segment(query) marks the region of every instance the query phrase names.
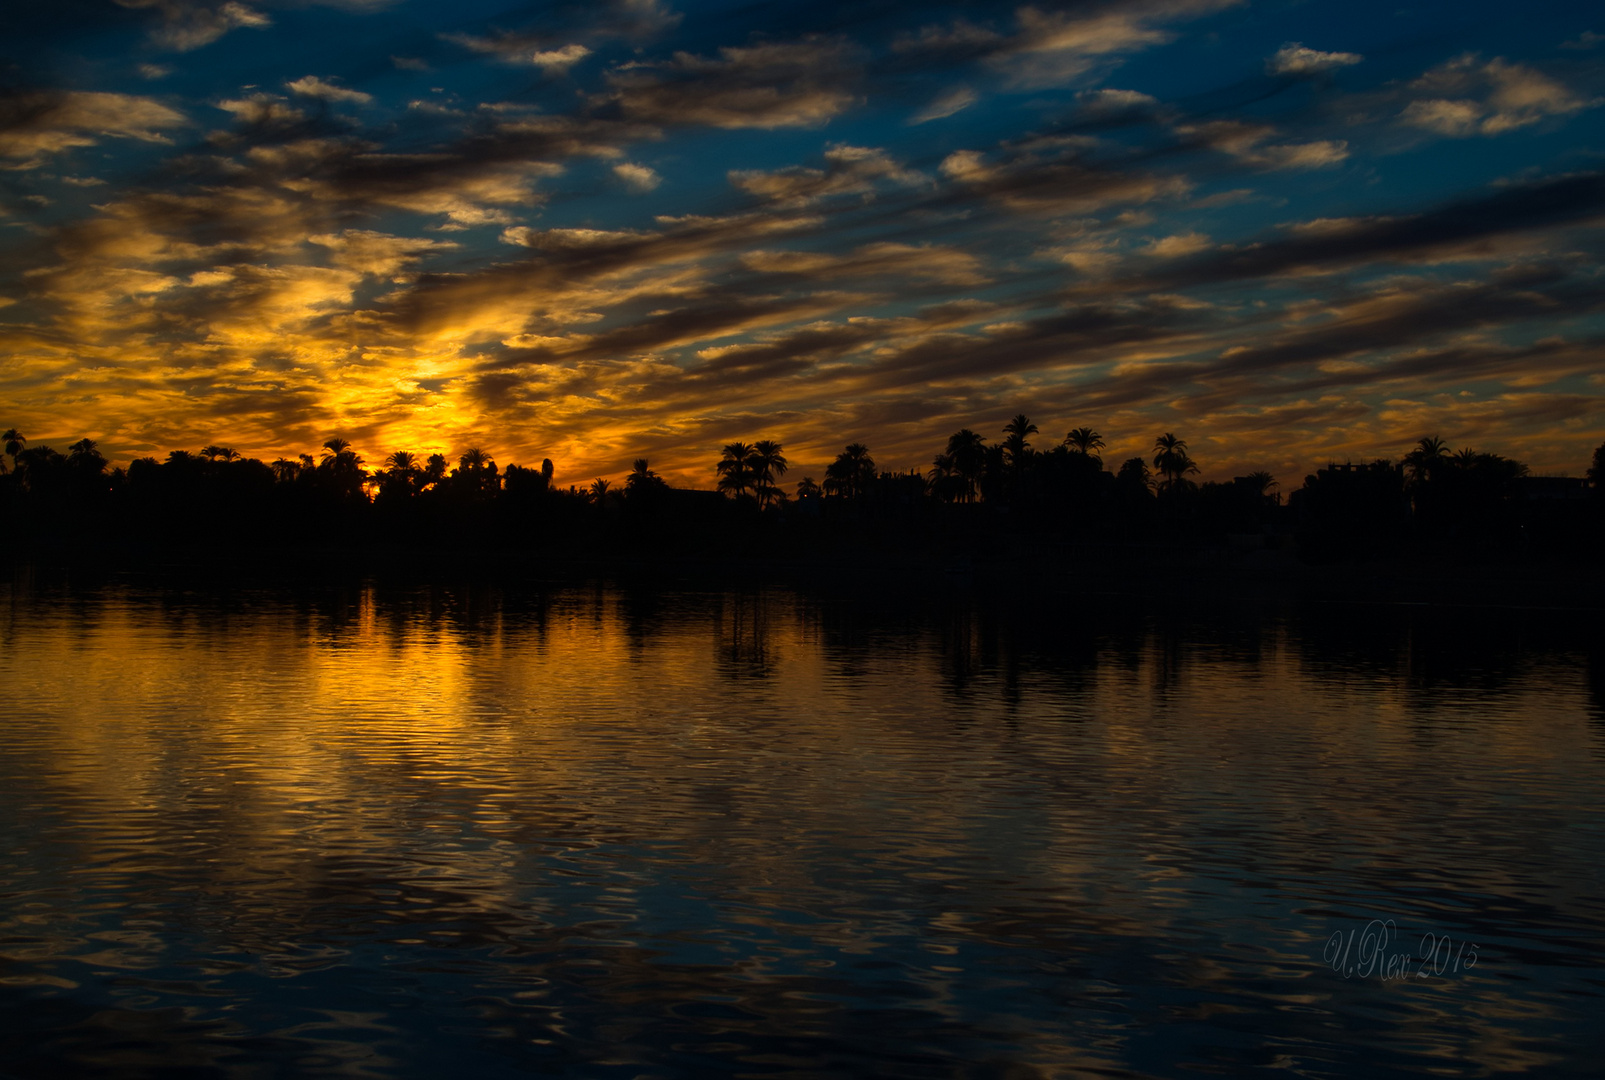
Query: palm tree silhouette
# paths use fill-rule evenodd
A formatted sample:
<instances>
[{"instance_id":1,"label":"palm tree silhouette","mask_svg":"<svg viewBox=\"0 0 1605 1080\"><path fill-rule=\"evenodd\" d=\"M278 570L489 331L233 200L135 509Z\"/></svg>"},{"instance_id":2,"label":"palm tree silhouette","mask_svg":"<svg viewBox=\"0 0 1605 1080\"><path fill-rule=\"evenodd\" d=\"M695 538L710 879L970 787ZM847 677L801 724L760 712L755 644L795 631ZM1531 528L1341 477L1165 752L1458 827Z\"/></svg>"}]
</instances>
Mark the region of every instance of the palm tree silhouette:
<instances>
[{"instance_id":1,"label":"palm tree silhouette","mask_svg":"<svg viewBox=\"0 0 1605 1080\"><path fill-rule=\"evenodd\" d=\"M966 492L966 483L964 477L958 472L956 455L949 453L940 453L933 460L933 468L926 474L929 491L944 502L950 503L964 499Z\"/></svg>"},{"instance_id":2,"label":"palm tree silhouette","mask_svg":"<svg viewBox=\"0 0 1605 1080\"><path fill-rule=\"evenodd\" d=\"M1140 457L1133 457L1122 463L1117 474L1117 481L1128 488L1148 494L1154 485L1146 461Z\"/></svg>"},{"instance_id":3,"label":"palm tree silhouette","mask_svg":"<svg viewBox=\"0 0 1605 1080\"><path fill-rule=\"evenodd\" d=\"M812 477L806 476L796 483L797 499L818 498L822 493L820 486Z\"/></svg>"},{"instance_id":4,"label":"palm tree silhouette","mask_svg":"<svg viewBox=\"0 0 1605 1080\"><path fill-rule=\"evenodd\" d=\"M641 458L633 460L631 472L625 477L625 489L630 496L641 496L650 491L666 486L663 480L650 469L648 459Z\"/></svg>"},{"instance_id":5,"label":"palm tree silhouette","mask_svg":"<svg viewBox=\"0 0 1605 1080\"><path fill-rule=\"evenodd\" d=\"M367 499L362 489L367 477L362 468L364 460L352 450L348 441L339 437L334 437L323 443L324 453L318 465L318 470L332 477L335 489L348 499Z\"/></svg>"},{"instance_id":6,"label":"palm tree silhouette","mask_svg":"<svg viewBox=\"0 0 1605 1080\"><path fill-rule=\"evenodd\" d=\"M1253 490L1256 495L1267 498L1272 497L1273 490L1279 486L1278 481L1267 471L1255 471L1244 476L1236 478L1236 482L1241 483Z\"/></svg>"},{"instance_id":7,"label":"palm tree silhouette","mask_svg":"<svg viewBox=\"0 0 1605 1080\"><path fill-rule=\"evenodd\" d=\"M866 493L876 477L875 463L867 447L859 442L848 445L827 468L823 487L826 494L835 494L845 498L855 498Z\"/></svg>"},{"instance_id":8,"label":"palm tree silhouette","mask_svg":"<svg viewBox=\"0 0 1605 1080\"><path fill-rule=\"evenodd\" d=\"M16 428L8 428L0 437L4 442L4 452L12 458L12 466L15 470L18 455L23 449L27 440Z\"/></svg>"},{"instance_id":9,"label":"palm tree silhouette","mask_svg":"<svg viewBox=\"0 0 1605 1080\"><path fill-rule=\"evenodd\" d=\"M488 452L476 446L468 449L459 457L458 474L466 488L477 496L492 493L499 489L500 483L493 458Z\"/></svg>"},{"instance_id":10,"label":"palm tree silhouette","mask_svg":"<svg viewBox=\"0 0 1605 1080\"><path fill-rule=\"evenodd\" d=\"M741 442L735 442L725 446L722 452L723 456L716 466L718 476L717 489L729 493L738 500L754 485L750 461L753 454L753 447Z\"/></svg>"},{"instance_id":11,"label":"palm tree silhouette","mask_svg":"<svg viewBox=\"0 0 1605 1080\"><path fill-rule=\"evenodd\" d=\"M790 466L783 454L781 444L770 440L761 440L753 445L747 461L748 468L761 508L769 505L781 495L776 483L777 478L784 475Z\"/></svg>"},{"instance_id":12,"label":"palm tree silhouette","mask_svg":"<svg viewBox=\"0 0 1605 1080\"><path fill-rule=\"evenodd\" d=\"M1027 436L1038 432L1038 428L1022 413L1015 416L1003 429L1005 436L1002 444L1008 457L1011 468L1017 473L1022 469L1030 447Z\"/></svg>"},{"instance_id":13,"label":"palm tree silhouette","mask_svg":"<svg viewBox=\"0 0 1605 1080\"><path fill-rule=\"evenodd\" d=\"M389 491L409 495L413 494L419 487L418 481L421 471L418 465L416 455L408 451L400 450L394 452L383 460L387 471L380 476L382 486Z\"/></svg>"},{"instance_id":14,"label":"palm tree silhouette","mask_svg":"<svg viewBox=\"0 0 1605 1080\"><path fill-rule=\"evenodd\" d=\"M589 492L592 500L596 505L601 506L608 491L611 485L606 479L598 478L590 485Z\"/></svg>"},{"instance_id":15,"label":"palm tree silhouette","mask_svg":"<svg viewBox=\"0 0 1605 1080\"><path fill-rule=\"evenodd\" d=\"M966 503L974 501L980 480L985 468L986 454L985 438L965 427L948 438L945 452L952 460L952 468L963 481L963 498Z\"/></svg>"},{"instance_id":16,"label":"palm tree silhouette","mask_svg":"<svg viewBox=\"0 0 1605 1080\"><path fill-rule=\"evenodd\" d=\"M68 462L79 475L98 476L103 473L108 463L98 450L95 442L88 438L83 438L69 447Z\"/></svg>"},{"instance_id":17,"label":"palm tree silhouette","mask_svg":"<svg viewBox=\"0 0 1605 1080\"><path fill-rule=\"evenodd\" d=\"M1101 458L1095 453L1106 445L1100 434L1089 427L1078 427L1068 432L1063 444L1073 451L1091 458L1101 464Z\"/></svg>"},{"instance_id":18,"label":"palm tree silhouette","mask_svg":"<svg viewBox=\"0 0 1605 1080\"><path fill-rule=\"evenodd\" d=\"M1156 440L1153 466L1166 477L1162 484L1162 489L1166 491L1176 490L1186 474L1199 472L1188 452L1186 442L1168 431Z\"/></svg>"},{"instance_id":19,"label":"palm tree silhouette","mask_svg":"<svg viewBox=\"0 0 1605 1080\"><path fill-rule=\"evenodd\" d=\"M1446 459L1447 443L1436 435L1424 437L1419 440L1416 447L1405 456L1404 463L1408 474L1413 485L1419 485L1428 481L1432 478L1435 471L1441 468Z\"/></svg>"}]
</instances>

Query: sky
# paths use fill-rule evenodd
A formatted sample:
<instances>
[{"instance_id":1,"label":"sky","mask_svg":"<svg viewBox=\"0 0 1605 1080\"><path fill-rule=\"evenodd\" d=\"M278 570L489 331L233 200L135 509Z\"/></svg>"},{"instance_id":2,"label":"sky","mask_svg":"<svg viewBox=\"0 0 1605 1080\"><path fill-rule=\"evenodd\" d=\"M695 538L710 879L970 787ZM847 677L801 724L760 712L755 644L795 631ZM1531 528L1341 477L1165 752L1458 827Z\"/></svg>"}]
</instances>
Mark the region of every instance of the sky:
<instances>
[{"instance_id":1,"label":"sky","mask_svg":"<svg viewBox=\"0 0 1605 1080\"><path fill-rule=\"evenodd\" d=\"M455 456L477 444L503 464L554 459L560 484L621 475L638 456L674 482L710 488L723 443L780 440L800 478L856 440L886 469L923 468L961 426L994 438L1017 412L1037 423L1039 449L1083 425L1103 433L1108 461L1146 453L1163 431L1184 437L1207 480L1268 469L1288 488L1325 462L1399 456L1424 434L1527 461L1536 473L1580 474L1605 436L1605 12L1584 3L1151 2L990 5L903 2L704 4L643 0L521 5L475 0L59 0L8 7L0 31L0 424L57 449L89 436L113 462L218 443L271 461L343 436L373 465L395 449Z\"/></svg>"}]
</instances>

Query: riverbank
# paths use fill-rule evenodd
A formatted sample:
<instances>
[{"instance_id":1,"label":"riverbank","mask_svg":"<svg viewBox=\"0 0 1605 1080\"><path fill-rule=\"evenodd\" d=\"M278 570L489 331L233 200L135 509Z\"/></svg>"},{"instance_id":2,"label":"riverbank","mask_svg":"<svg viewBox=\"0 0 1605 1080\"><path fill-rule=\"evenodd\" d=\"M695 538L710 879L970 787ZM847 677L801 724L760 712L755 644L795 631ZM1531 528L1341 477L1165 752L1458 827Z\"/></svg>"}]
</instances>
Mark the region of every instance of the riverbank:
<instances>
[{"instance_id":1,"label":"riverbank","mask_svg":"<svg viewBox=\"0 0 1605 1080\"><path fill-rule=\"evenodd\" d=\"M1481 561L1422 556L1363 562L1312 563L1287 550L1216 547L1190 550L1156 545L1057 547L1024 544L982 556L935 551L906 554L870 549L778 557L721 554L556 553L497 548L447 551L397 546L363 549L340 547L159 551L135 548L36 552L7 561L0 573L11 581L112 580L168 581L197 589L376 581L405 585L487 584L531 588L564 588L605 581L633 587L707 590L785 588L832 594L974 594L1022 602L1084 598L1193 605L1230 602L1422 605L1605 611L1605 564L1570 561Z\"/></svg>"}]
</instances>

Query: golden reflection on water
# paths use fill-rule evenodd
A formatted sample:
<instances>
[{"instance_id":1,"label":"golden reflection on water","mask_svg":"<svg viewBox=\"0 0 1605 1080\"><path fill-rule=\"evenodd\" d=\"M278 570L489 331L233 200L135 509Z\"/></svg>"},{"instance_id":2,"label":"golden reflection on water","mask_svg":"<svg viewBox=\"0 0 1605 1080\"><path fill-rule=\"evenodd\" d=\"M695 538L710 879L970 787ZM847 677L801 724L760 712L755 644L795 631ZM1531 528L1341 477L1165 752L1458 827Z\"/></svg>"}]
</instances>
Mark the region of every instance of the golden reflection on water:
<instances>
[{"instance_id":1,"label":"golden reflection on water","mask_svg":"<svg viewBox=\"0 0 1605 1080\"><path fill-rule=\"evenodd\" d=\"M969 602L881 607L777 593L387 588L373 585L292 593L240 589L215 596L127 586L76 593L15 587L0 615L7 865L2 1008L27 1017L52 995L115 1021L118 1034L64 1040L52 1061L80 1062L167 1009L227 1027L137 1037L226 1072L244 1059L313 1053L318 1070L406 1076L511 1039L496 1062L604 1073L613 1053L662 1074L781 1070L829 1053L849 1072L940 1072L979 1055L1034 1076L1119 1067L1155 1074L1277 1063L1317 1074L1513 1071L1571 1065L1601 984L1600 742L1578 650L1442 642L1443 627L1275 615L1201 626L1124 610L1000 614ZM1328 934L1373 918L1481 942L1483 966L1448 979L1343 979L1321 961ZM476 1022L444 1005L479 999Z\"/></svg>"}]
</instances>

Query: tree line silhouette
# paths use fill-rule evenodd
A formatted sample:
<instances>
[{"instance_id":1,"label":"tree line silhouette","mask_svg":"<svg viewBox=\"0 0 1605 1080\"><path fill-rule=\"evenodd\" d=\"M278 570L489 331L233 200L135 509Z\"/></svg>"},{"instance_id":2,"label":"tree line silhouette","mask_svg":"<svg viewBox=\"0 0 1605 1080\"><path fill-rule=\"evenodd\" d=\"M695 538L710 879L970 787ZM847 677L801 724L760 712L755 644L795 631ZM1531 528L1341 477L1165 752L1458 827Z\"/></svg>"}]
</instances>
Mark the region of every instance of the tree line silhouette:
<instances>
[{"instance_id":1,"label":"tree line silhouette","mask_svg":"<svg viewBox=\"0 0 1605 1080\"><path fill-rule=\"evenodd\" d=\"M968 427L952 434L926 471L880 471L867 445L849 443L822 473L785 484L791 468L780 441L728 443L712 467L713 491L671 487L640 457L617 488L606 479L559 488L553 462L501 467L483 447L469 447L452 463L443 455L395 451L371 468L345 438L332 438L314 455L263 462L218 444L111 468L92 440L80 439L61 453L10 429L0 436L0 509L11 546L156 549L395 546L691 553L781 557L860 552L1006 555L1023 543L1039 548L1286 547L1313 559L1378 558L1416 551L1492 556L1589 555L1605 530L1605 444L1595 451L1586 478L1533 477L1519 461L1425 437L1402 459L1328 465L1282 499L1279 482L1265 470L1203 483L1186 440L1169 431L1156 438L1151 453L1105 467L1101 433L1079 426L1043 449L1032 443L1039 427L1020 413L991 441Z\"/></svg>"}]
</instances>

